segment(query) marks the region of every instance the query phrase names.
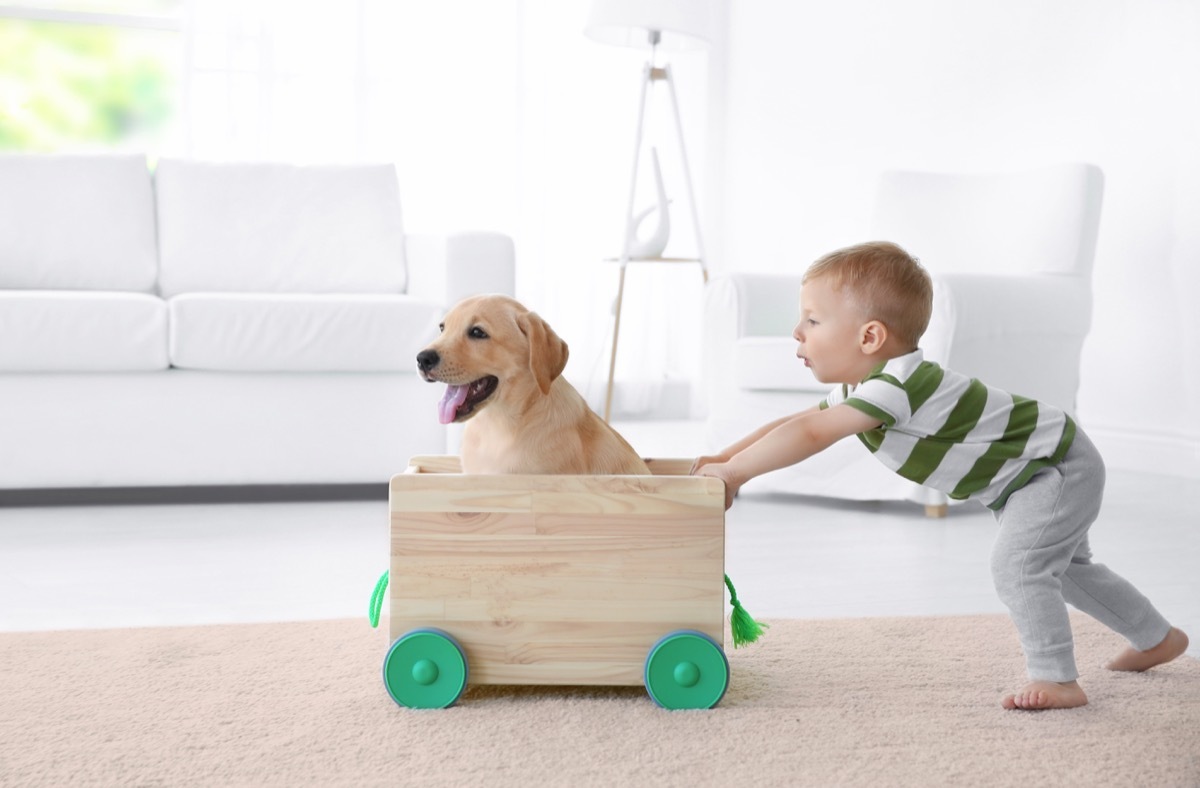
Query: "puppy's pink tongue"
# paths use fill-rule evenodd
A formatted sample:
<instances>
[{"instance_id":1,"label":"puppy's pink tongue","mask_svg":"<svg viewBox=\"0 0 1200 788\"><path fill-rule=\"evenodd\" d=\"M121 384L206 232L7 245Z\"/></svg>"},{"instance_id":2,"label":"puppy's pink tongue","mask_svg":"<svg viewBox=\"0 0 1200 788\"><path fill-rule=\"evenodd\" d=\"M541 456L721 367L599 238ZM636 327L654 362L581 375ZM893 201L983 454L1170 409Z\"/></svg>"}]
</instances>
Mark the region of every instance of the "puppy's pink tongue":
<instances>
[{"instance_id":1,"label":"puppy's pink tongue","mask_svg":"<svg viewBox=\"0 0 1200 788\"><path fill-rule=\"evenodd\" d=\"M448 424L454 421L458 410L465 401L468 393L468 385L449 385L438 407L440 424Z\"/></svg>"}]
</instances>

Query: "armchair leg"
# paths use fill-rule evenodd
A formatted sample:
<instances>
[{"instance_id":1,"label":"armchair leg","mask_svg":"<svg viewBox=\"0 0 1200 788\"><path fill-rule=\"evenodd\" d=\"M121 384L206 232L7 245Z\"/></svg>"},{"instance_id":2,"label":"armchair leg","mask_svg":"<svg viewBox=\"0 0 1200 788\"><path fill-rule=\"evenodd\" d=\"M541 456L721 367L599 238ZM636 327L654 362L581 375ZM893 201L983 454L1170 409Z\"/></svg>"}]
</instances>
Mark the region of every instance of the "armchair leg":
<instances>
[{"instance_id":1,"label":"armchair leg","mask_svg":"<svg viewBox=\"0 0 1200 788\"><path fill-rule=\"evenodd\" d=\"M928 518L943 518L947 516L948 512L948 504L943 503L941 504L925 504L925 513Z\"/></svg>"}]
</instances>

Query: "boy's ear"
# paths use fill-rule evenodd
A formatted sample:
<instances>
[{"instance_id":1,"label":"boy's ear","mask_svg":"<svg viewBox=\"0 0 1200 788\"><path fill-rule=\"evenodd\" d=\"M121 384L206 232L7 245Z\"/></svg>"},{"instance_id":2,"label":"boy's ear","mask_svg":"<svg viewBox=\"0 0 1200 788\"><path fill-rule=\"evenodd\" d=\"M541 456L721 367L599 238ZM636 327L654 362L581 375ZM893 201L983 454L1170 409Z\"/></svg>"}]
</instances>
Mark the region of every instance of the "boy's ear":
<instances>
[{"instance_id":1,"label":"boy's ear","mask_svg":"<svg viewBox=\"0 0 1200 788\"><path fill-rule=\"evenodd\" d=\"M860 347L865 354L870 355L882 350L888 338L888 328L878 320L871 320L862 326L860 330Z\"/></svg>"}]
</instances>

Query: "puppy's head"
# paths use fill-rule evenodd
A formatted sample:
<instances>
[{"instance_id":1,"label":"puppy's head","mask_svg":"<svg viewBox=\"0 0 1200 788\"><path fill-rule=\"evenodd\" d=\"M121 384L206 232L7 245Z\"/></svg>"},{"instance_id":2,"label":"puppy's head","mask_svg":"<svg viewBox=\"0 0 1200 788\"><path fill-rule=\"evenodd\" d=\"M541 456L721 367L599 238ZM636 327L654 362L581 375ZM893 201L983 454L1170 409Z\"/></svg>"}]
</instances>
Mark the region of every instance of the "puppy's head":
<instances>
[{"instance_id":1,"label":"puppy's head","mask_svg":"<svg viewBox=\"0 0 1200 788\"><path fill-rule=\"evenodd\" d=\"M568 347L541 318L513 299L498 295L484 295L466 299L451 309L444 319L438 339L417 355L418 370L426 381L447 383L447 391L439 406L439 419L443 424L466 421L485 407L494 405L516 409L533 397L547 395L555 378L562 373L568 358Z\"/></svg>"}]
</instances>

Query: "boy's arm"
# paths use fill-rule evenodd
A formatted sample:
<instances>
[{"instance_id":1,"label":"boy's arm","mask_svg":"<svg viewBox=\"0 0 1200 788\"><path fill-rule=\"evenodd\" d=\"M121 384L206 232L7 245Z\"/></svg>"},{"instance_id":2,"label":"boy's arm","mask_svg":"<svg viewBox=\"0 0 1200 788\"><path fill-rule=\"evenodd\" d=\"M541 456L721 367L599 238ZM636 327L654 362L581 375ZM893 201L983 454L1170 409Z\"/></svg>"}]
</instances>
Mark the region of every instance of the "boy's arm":
<instances>
[{"instance_id":1,"label":"boy's arm","mask_svg":"<svg viewBox=\"0 0 1200 788\"><path fill-rule=\"evenodd\" d=\"M737 491L744 483L761 474L798 463L818 453L843 438L876 428L882 423L879 419L868 415L846 404L840 404L830 408L807 411L783 421L735 454L727 462L709 464L699 469L698 473L722 478L726 485L726 503L728 507Z\"/></svg>"},{"instance_id":2,"label":"boy's arm","mask_svg":"<svg viewBox=\"0 0 1200 788\"><path fill-rule=\"evenodd\" d=\"M744 450L786 422L803 417L820 410L819 404L797 413L782 417L763 426L726 448L716 455L697 457L689 473L694 474L702 467L707 464L728 462L732 457Z\"/></svg>"}]
</instances>

